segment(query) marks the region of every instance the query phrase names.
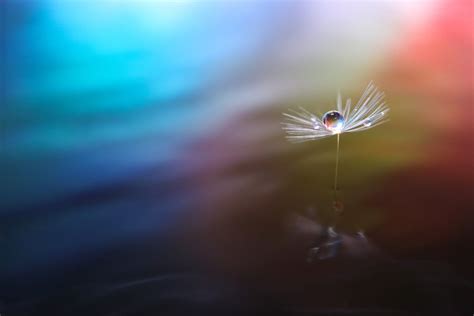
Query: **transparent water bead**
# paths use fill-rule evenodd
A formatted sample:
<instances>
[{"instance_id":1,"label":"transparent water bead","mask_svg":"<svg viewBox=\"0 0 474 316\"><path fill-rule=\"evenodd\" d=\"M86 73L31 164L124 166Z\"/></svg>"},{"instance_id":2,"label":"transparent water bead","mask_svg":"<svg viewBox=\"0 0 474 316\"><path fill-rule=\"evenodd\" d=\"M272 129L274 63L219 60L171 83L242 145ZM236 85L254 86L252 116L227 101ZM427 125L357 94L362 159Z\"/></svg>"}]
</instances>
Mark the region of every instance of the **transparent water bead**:
<instances>
[{"instance_id":1,"label":"transparent water bead","mask_svg":"<svg viewBox=\"0 0 474 316\"><path fill-rule=\"evenodd\" d=\"M328 130L336 134L341 132L343 128L345 121L344 117L343 116L340 112L336 111L330 111L324 114L322 119L323 123Z\"/></svg>"},{"instance_id":2,"label":"transparent water bead","mask_svg":"<svg viewBox=\"0 0 474 316\"><path fill-rule=\"evenodd\" d=\"M343 213L344 209L344 203L343 205L342 201L333 201L333 209L335 213L339 215Z\"/></svg>"},{"instance_id":3,"label":"transparent water bead","mask_svg":"<svg viewBox=\"0 0 474 316\"><path fill-rule=\"evenodd\" d=\"M318 130L320 129L320 126L316 119L317 118L312 117L311 120L313 124L313 129Z\"/></svg>"},{"instance_id":4,"label":"transparent water bead","mask_svg":"<svg viewBox=\"0 0 474 316\"><path fill-rule=\"evenodd\" d=\"M372 125L372 121L369 119L368 119L364 121L363 125L366 127L370 127Z\"/></svg>"}]
</instances>

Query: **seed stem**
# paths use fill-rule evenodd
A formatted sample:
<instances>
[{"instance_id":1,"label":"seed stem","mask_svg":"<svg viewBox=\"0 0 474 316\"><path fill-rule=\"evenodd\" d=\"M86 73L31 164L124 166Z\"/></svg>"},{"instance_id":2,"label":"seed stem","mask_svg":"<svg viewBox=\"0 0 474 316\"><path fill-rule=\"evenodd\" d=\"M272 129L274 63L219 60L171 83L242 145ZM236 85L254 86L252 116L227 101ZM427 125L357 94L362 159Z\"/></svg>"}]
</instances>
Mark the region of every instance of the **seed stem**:
<instances>
[{"instance_id":1,"label":"seed stem","mask_svg":"<svg viewBox=\"0 0 474 316\"><path fill-rule=\"evenodd\" d=\"M337 185L338 179L338 174L339 156L340 139L340 135L338 132L337 136L337 140L336 159L335 169L334 188L334 198L336 202L337 200L337 193L338 189Z\"/></svg>"}]
</instances>

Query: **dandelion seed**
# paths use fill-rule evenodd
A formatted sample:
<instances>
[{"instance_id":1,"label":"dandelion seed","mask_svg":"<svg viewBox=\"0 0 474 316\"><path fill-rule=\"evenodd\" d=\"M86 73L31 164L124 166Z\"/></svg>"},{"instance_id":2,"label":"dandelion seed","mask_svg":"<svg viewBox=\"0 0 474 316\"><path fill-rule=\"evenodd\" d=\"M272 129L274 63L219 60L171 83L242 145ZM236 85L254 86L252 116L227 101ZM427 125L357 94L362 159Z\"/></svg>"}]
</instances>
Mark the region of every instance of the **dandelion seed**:
<instances>
[{"instance_id":1,"label":"dandelion seed","mask_svg":"<svg viewBox=\"0 0 474 316\"><path fill-rule=\"evenodd\" d=\"M282 114L288 119L284 124L283 128L287 133L287 137L290 141L299 142L313 140L323 138L348 132L356 132L368 129L383 123L387 121L386 117L389 110L384 101L384 93L378 90L374 84L370 82L355 107L351 111L351 100L347 99L345 107L343 109L341 94L338 95L336 109L325 113L321 118L300 107L301 112L286 113Z\"/></svg>"},{"instance_id":2,"label":"dandelion seed","mask_svg":"<svg viewBox=\"0 0 474 316\"><path fill-rule=\"evenodd\" d=\"M362 94L359 100L351 111L351 99L346 99L346 104L343 108L342 98L340 93L338 93L336 109L325 113L321 118L302 108L300 112L294 111L293 114L286 113L282 114L288 119L283 124L283 128L287 133L287 137L290 141L297 142L301 142L329 137L335 135L337 136L336 162L335 168L334 189L335 201L341 203L341 210L343 206L341 202L337 200L337 189L340 134L345 133L362 131L379 125L387 121L387 115L389 109L384 100L384 93L378 90L374 84L370 82Z\"/></svg>"}]
</instances>

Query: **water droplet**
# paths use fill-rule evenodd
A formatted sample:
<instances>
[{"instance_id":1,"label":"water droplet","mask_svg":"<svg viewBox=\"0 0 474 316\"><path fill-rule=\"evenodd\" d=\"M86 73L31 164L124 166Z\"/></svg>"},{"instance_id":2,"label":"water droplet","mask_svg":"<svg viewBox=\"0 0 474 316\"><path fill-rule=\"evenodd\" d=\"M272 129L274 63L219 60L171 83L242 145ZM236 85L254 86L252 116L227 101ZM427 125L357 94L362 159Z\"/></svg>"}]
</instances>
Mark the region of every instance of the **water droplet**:
<instances>
[{"instance_id":1,"label":"water droplet","mask_svg":"<svg viewBox=\"0 0 474 316\"><path fill-rule=\"evenodd\" d=\"M329 111L323 115L323 120L322 118L323 123L328 130L336 134L341 132L344 126L345 119L341 113L337 111Z\"/></svg>"},{"instance_id":2,"label":"water droplet","mask_svg":"<svg viewBox=\"0 0 474 316\"><path fill-rule=\"evenodd\" d=\"M382 110L381 115L384 116L385 114L384 110L383 112Z\"/></svg>"},{"instance_id":3,"label":"water droplet","mask_svg":"<svg viewBox=\"0 0 474 316\"><path fill-rule=\"evenodd\" d=\"M333 209L335 213L339 215L343 213L344 208L344 204L340 201L334 201L333 204Z\"/></svg>"},{"instance_id":4,"label":"water droplet","mask_svg":"<svg viewBox=\"0 0 474 316\"><path fill-rule=\"evenodd\" d=\"M311 121L313 122L313 129L318 130L320 129L320 126L315 117L311 117Z\"/></svg>"},{"instance_id":5,"label":"water droplet","mask_svg":"<svg viewBox=\"0 0 474 316\"><path fill-rule=\"evenodd\" d=\"M368 119L364 121L363 125L366 127L370 127L372 125L372 121L369 119Z\"/></svg>"}]
</instances>

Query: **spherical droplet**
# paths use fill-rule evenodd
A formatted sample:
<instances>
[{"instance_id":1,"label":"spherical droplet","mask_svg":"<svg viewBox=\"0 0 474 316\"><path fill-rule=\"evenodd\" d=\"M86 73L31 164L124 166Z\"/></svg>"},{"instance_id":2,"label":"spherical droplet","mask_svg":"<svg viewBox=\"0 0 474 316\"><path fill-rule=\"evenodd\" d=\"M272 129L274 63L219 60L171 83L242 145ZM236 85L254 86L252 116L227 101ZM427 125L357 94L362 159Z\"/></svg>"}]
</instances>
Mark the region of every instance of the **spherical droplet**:
<instances>
[{"instance_id":1,"label":"spherical droplet","mask_svg":"<svg viewBox=\"0 0 474 316\"><path fill-rule=\"evenodd\" d=\"M343 213L344 209L344 205L341 201L337 201L337 200L333 202L333 208L334 212L338 215L341 215Z\"/></svg>"},{"instance_id":2,"label":"spherical droplet","mask_svg":"<svg viewBox=\"0 0 474 316\"><path fill-rule=\"evenodd\" d=\"M320 129L320 126L315 117L311 117L311 120L313 124L311 125L313 125L313 129L318 130Z\"/></svg>"},{"instance_id":3,"label":"spherical droplet","mask_svg":"<svg viewBox=\"0 0 474 316\"><path fill-rule=\"evenodd\" d=\"M345 120L343 116L340 112L336 111L329 111L323 115L322 121L326 128L336 134L341 132L343 128Z\"/></svg>"},{"instance_id":4,"label":"spherical droplet","mask_svg":"<svg viewBox=\"0 0 474 316\"><path fill-rule=\"evenodd\" d=\"M370 127L372 125L372 121L369 119L368 119L364 121L363 125L366 127Z\"/></svg>"}]
</instances>

